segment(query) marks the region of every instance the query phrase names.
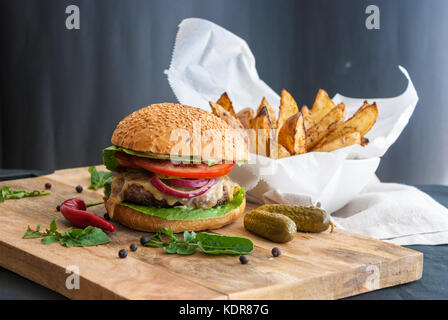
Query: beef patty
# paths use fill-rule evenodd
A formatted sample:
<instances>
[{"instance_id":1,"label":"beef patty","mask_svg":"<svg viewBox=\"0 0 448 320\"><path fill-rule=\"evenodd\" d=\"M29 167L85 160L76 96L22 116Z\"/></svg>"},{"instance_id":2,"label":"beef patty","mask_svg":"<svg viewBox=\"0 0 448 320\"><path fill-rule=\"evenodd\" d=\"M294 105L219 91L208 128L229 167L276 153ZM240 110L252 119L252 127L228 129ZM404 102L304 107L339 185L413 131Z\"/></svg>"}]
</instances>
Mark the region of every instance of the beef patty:
<instances>
[{"instance_id":1,"label":"beef patty","mask_svg":"<svg viewBox=\"0 0 448 320\"><path fill-rule=\"evenodd\" d=\"M125 201L131 202L137 204L159 208L169 208L178 206L182 206L182 204L178 202L171 206L164 200L158 200L154 198L152 194L139 185L131 184L124 192L123 196ZM222 198L218 200L215 206L219 206L225 204L228 200L228 195L227 190L225 190Z\"/></svg>"}]
</instances>

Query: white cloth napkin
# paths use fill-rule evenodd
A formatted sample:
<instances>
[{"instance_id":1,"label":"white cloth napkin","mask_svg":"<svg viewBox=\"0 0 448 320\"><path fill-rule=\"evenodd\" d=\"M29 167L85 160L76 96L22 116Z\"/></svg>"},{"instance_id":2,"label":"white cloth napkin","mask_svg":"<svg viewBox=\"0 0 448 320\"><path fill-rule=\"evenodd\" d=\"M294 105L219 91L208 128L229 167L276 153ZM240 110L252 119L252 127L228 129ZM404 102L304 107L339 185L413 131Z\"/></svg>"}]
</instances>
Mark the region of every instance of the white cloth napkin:
<instances>
[{"instance_id":1,"label":"white cloth napkin","mask_svg":"<svg viewBox=\"0 0 448 320\"><path fill-rule=\"evenodd\" d=\"M411 245L415 244L434 245L448 243L448 210L425 193L414 187L392 183L380 183L377 179L364 188L362 192L341 209L331 215L336 226L353 232L400 245Z\"/></svg>"}]
</instances>

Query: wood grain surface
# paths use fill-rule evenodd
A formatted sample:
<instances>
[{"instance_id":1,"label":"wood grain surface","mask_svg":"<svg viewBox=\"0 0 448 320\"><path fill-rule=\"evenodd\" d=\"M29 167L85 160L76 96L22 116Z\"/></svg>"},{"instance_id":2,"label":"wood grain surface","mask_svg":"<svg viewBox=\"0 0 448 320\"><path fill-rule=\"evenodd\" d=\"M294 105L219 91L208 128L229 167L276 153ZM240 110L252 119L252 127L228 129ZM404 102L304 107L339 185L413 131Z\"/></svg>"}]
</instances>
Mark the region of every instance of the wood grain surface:
<instances>
[{"instance_id":1,"label":"wood grain surface","mask_svg":"<svg viewBox=\"0 0 448 320\"><path fill-rule=\"evenodd\" d=\"M66 198L80 197L87 202L102 200L102 190L94 191L87 189L91 179L86 167L56 171L51 175L34 178L1 182L0 187L7 185L14 189L43 190L46 182L52 183L52 195L0 202L0 265L29 279L73 299L336 299L421 279L423 264L423 255L419 252L338 229L333 233L325 232L320 234L298 233L293 241L285 244L276 244L249 233L244 228L241 219L230 225L214 231L220 234L249 237L254 243L256 249L249 255L250 263L241 265L237 256L210 256L198 252L190 256L168 255L162 249L141 247L138 239L146 233L131 230L116 223L117 231L109 234L110 244L94 247L66 248L58 244L42 245L38 239L21 239L28 225L34 227L40 223L46 228L53 219L58 218L58 228L63 230L71 226L55 208ZM66 285L67 278L71 275L70 266L78 267L80 278L80 289L68 289ZM140 248L135 252L129 251L127 259L118 259L118 251L123 248L128 249L131 243L137 243ZM271 254L272 247L279 247L283 254L275 259ZM103 206L89 208L94 212L102 215L105 211ZM84 190L80 195L75 190L76 185L82 185ZM252 203L247 205L248 209L255 207Z\"/></svg>"}]
</instances>

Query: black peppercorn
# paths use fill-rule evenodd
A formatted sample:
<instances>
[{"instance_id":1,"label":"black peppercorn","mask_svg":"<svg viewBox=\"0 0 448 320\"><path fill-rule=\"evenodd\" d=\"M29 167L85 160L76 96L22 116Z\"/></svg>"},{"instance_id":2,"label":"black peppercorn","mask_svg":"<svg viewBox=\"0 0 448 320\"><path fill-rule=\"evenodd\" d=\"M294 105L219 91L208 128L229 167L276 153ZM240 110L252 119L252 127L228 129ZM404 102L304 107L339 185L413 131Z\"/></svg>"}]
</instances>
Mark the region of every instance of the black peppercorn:
<instances>
[{"instance_id":1,"label":"black peppercorn","mask_svg":"<svg viewBox=\"0 0 448 320\"><path fill-rule=\"evenodd\" d=\"M279 257L277 256L281 255L281 251L278 247L274 247L271 252L274 257Z\"/></svg>"},{"instance_id":2,"label":"black peppercorn","mask_svg":"<svg viewBox=\"0 0 448 320\"><path fill-rule=\"evenodd\" d=\"M56 208L57 211L60 211L60 205L57 205Z\"/></svg>"},{"instance_id":3,"label":"black peppercorn","mask_svg":"<svg viewBox=\"0 0 448 320\"><path fill-rule=\"evenodd\" d=\"M121 249L120 251L119 249L119 254L118 254L120 258L126 258L128 254L127 250L125 249Z\"/></svg>"},{"instance_id":4,"label":"black peppercorn","mask_svg":"<svg viewBox=\"0 0 448 320\"><path fill-rule=\"evenodd\" d=\"M145 236L142 236L140 240L140 242L143 246L144 245L149 242L149 238Z\"/></svg>"},{"instance_id":5,"label":"black peppercorn","mask_svg":"<svg viewBox=\"0 0 448 320\"><path fill-rule=\"evenodd\" d=\"M52 186L51 183L47 183L49 182L45 183L45 189L51 189Z\"/></svg>"},{"instance_id":6,"label":"black peppercorn","mask_svg":"<svg viewBox=\"0 0 448 320\"><path fill-rule=\"evenodd\" d=\"M83 191L83 187L81 185L77 185L79 186L75 186L77 187L75 188L78 193L81 193Z\"/></svg>"},{"instance_id":7,"label":"black peppercorn","mask_svg":"<svg viewBox=\"0 0 448 320\"><path fill-rule=\"evenodd\" d=\"M249 261L248 257L243 255L244 256L240 256L239 259L242 265L243 264L247 264Z\"/></svg>"},{"instance_id":8,"label":"black peppercorn","mask_svg":"<svg viewBox=\"0 0 448 320\"><path fill-rule=\"evenodd\" d=\"M138 248L137 244L131 244L130 246L130 250L134 252L138 249Z\"/></svg>"}]
</instances>

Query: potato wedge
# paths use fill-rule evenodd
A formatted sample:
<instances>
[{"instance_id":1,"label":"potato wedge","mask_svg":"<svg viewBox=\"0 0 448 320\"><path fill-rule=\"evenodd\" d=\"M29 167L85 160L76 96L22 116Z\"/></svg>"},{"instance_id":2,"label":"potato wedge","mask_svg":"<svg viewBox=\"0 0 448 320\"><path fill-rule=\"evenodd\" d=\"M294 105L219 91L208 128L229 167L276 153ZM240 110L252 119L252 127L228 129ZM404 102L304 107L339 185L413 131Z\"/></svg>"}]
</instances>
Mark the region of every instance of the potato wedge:
<instances>
[{"instance_id":1,"label":"potato wedge","mask_svg":"<svg viewBox=\"0 0 448 320\"><path fill-rule=\"evenodd\" d=\"M231 101L226 92L224 92L221 96L216 103L220 105L234 117L237 118L237 116L235 112Z\"/></svg>"},{"instance_id":2,"label":"potato wedge","mask_svg":"<svg viewBox=\"0 0 448 320\"><path fill-rule=\"evenodd\" d=\"M275 143L271 143L270 148L270 157L274 159L278 159L288 157L292 156L291 155L286 148L277 142L273 142Z\"/></svg>"},{"instance_id":3,"label":"potato wedge","mask_svg":"<svg viewBox=\"0 0 448 320\"><path fill-rule=\"evenodd\" d=\"M280 104L279 115L276 128L280 130L283 125L286 121L288 119L299 112L299 109L296 102L289 92L284 89L283 89L281 93Z\"/></svg>"},{"instance_id":4,"label":"potato wedge","mask_svg":"<svg viewBox=\"0 0 448 320\"><path fill-rule=\"evenodd\" d=\"M285 147L280 144L278 144L278 154L277 158L279 159L281 158L290 157L291 155Z\"/></svg>"},{"instance_id":5,"label":"potato wedge","mask_svg":"<svg viewBox=\"0 0 448 320\"><path fill-rule=\"evenodd\" d=\"M227 122L232 128L237 129L244 129L243 125L241 123L238 118L232 116L231 113L224 109L220 104L214 103L210 101L209 103L212 110L212 113Z\"/></svg>"},{"instance_id":6,"label":"potato wedge","mask_svg":"<svg viewBox=\"0 0 448 320\"><path fill-rule=\"evenodd\" d=\"M349 146L355 144L361 144L361 134L357 131L351 131L328 142L319 147L315 148L310 151L315 152L329 152Z\"/></svg>"},{"instance_id":7,"label":"potato wedge","mask_svg":"<svg viewBox=\"0 0 448 320\"><path fill-rule=\"evenodd\" d=\"M237 113L237 117L245 129L248 129L252 128L252 122L254 118L254 112L252 108L246 108Z\"/></svg>"},{"instance_id":8,"label":"potato wedge","mask_svg":"<svg viewBox=\"0 0 448 320\"><path fill-rule=\"evenodd\" d=\"M315 124L311 116L311 112L307 106L305 105L303 105L301 110L304 120L305 131L313 127Z\"/></svg>"},{"instance_id":9,"label":"potato wedge","mask_svg":"<svg viewBox=\"0 0 448 320\"><path fill-rule=\"evenodd\" d=\"M248 143L248 137L246 133L245 129L239 120L231 115L231 114L220 105L216 103L214 103L210 101L209 103L212 110L212 113L220 118L230 125L232 128L237 130L241 135L244 139L245 142Z\"/></svg>"},{"instance_id":10,"label":"potato wedge","mask_svg":"<svg viewBox=\"0 0 448 320\"><path fill-rule=\"evenodd\" d=\"M318 145L319 146L325 143L333 140L345 134L348 130L352 129L359 132L363 136L370 130L376 121L378 114L378 109L376 103L370 104L369 105L366 101L365 104L357 110L357 112L350 118L343 123L339 124L334 128L328 134Z\"/></svg>"},{"instance_id":11,"label":"potato wedge","mask_svg":"<svg viewBox=\"0 0 448 320\"><path fill-rule=\"evenodd\" d=\"M311 117L314 122L314 123L318 123L328 112L332 110L335 106L334 102L330 99L326 91L320 88L316 96L315 101L311 110Z\"/></svg>"},{"instance_id":12,"label":"potato wedge","mask_svg":"<svg viewBox=\"0 0 448 320\"><path fill-rule=\"evenodd\" d=\"M278 142L286 148L288 152L292 155L297 154L301 154L306 152L306 132L305 132L303 116L301 112L297 112L296 114L292 116L284 122L280 130L278 137Z\"/></svg>"},{"instance_id":13,"label":"potato wedge","mask_svg":"<svg viewBox=\"0 0 448 320\"><path fill-rule=\"evenodd\" d=\"M252 127L255 131L256 137L256 146L257 154L262 155L269 157L270 151L269 149L270 143L271 130L272 126L270 120L268 108L264 105L257 114L252 123ZM263 142L264 139L264 144Z\"/></svg>"},{"instance_id":14,"label":"potato wedge","mask_svg":"<svg viewBox=\"0 0 448 320\"><path fill-rule=\"evenodd\" d=\"M276 119L275 112L273 108L269 103L265 97L263 97L261 102L257 110L257 115L262 109L262 108L266 107L268 112L269 118L271 124L271 128L276 128Z\"/></svg>"},{"instance_id":15,"label":"potato wedge","mask_svg":"<svg viewBox=\"0 0 448 320\"><path fill-rule=\"evenodd\" d=\"M342 103L335 107L329 112L315 125L311 128L307 130L307 134L306 143L307 150L311 150L313 148L336 126L344 122L346 114L345 105Z\"/></svg>"},{"instance_id":16,"label":"potato wedge","mask_svg":"<svg viewBox=\"0 0 448 320\"><path fill-rule=\"evenodd\" d=\"M368 145L369 141L369 139L364 137L361 137L361 144L363 147L367 145Z\"/></svg>"}]
</instances>

